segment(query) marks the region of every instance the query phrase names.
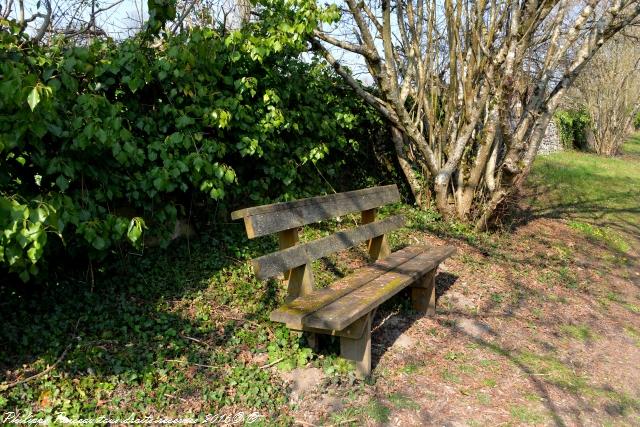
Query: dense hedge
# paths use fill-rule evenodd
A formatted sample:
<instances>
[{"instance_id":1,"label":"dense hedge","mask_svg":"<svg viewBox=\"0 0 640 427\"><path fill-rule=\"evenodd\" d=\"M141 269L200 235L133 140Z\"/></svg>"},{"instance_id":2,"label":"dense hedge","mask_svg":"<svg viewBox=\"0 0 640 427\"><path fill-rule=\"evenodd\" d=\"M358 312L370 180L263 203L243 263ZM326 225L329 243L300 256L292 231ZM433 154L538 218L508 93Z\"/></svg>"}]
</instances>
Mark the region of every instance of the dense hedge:
<instances>
[{"instance_id":1,"label":"dense hedge","mask_svg":"<svg viewBox=\"0 0 640 427\"><path fill-rule=\"evenodd\" d=\"M559 129L561 141L564 147L570 149L587 150L587 129L591 124L591 119L588 113L582 109L570 109L568 110L558 110L554 117Z\"/></svg>"},{"instance_id":2,"label":"dense hedge","mask_svg":"<svg viewBox=\"0 0 640 427\"><path fill-rule=\"evenodd\" d=\"M49 254L58 253L99 259L130 244L140 244L142 233L168 235L177 216L186 215L195 198L208 198L225 204L241 198L245 204L318 192L340 170L345 155L326 156L332 151L356 152L360 141L382 125L371 115L321 63L297 60L303 45L298 34L307 28L284 25L279 36L257 37L255 28L229 34L209 29L196 29L152 43L143 36L121 42L97 41L87 47L67 46L62 40L47 48L32 45L11 22L0 21L0 256L0 268L17 273L25 281L39 272Z\"/></svg>"}]
</instances>

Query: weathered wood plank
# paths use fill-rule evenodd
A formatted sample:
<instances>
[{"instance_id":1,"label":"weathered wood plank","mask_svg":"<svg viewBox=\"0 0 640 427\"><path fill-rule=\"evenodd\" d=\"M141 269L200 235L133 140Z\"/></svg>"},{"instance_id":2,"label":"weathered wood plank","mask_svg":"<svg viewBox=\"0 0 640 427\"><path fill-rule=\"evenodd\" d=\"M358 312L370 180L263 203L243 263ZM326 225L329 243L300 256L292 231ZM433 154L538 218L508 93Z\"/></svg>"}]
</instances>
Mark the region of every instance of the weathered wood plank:
<instances>
[{"instance_id":1,"label":"weathered wood plank","mask_svg":"<svg viewBox=\"0 0 640 427\"><path fill-rule=\"evenodd\" d=\"M314 290L311 294L296 299L280 307L271 313L270 317L272 321L285 323L291 329L303 329L302 321L305 316L336 300L371 281L390 270L408 261L429 248L422 246L411 246L398 251L383 259L379 260L375 263L359 269L352 274L335 282L326 288Z\"/></svg>"},{"instance_id":2,"label":"weathered wood plank","mask_svg":"<svg viewBox=\"0 0 640 427\"><path fill-rule=\"evenodd\" d=\"M299 239L298 228L294 228L281 231L278 233L279 245L279 249L282 250L294 246L298 243ZM288 284L291 273L290 269L289 271L284 272L284 280L285 284Z\"/></svg>"},{"instance_id":3,"label":"weathered wood plank","mask_svg":"<svg viewBox=\"0 0 640 427\"><path fill-rule=\"evenodd\" d=\"M364 329L361 337L354 339L346 337L340 337L340 348L341 356L346 359L355 361L356 369L356 375L360 378L366 378L371 373L371 333L372 313L368 313L354 323L364 323Z\"/></svg>"},{"instance_id":4,"label":"weathered wood plank","mask_svg":"<svg viewBox=\"0 0 640 427\"><path fill-rule=\"evenodd\" d=\"M435 277L436 273L435 269L427 273L420 279L411 285L411 296L412 308L416 311L428 315L435 315L436 309Z\"/></svg>"},{"instance_id":5,"label":"weathered wood plank","mask_svg":"<svg viewBox=\"0 0 640 427\"><path fill-rule=\"evenodd\" d=\"M418 279L425 273L436 268L439 263L455 252L455 247L436 247L415 257L351 292L307 316L302 321L303 325L319 329L336 330L343 329L356 320L372 310Z\"/></svg>"},{"instance_id":6,"label":"weathered wood plank","mask_svg":"<svg viewBox=\"0 0 640 427\"><path fill-rule=\"evenodd\" d=\"M314 287L314 279L311 265L309 263L284 272L284 281L288 288L287 301L290 301L300 296L308 294L312 292ZM290 229L279 232L279 245L280 249L286 249L295 246L299 240L298 229Z\"/></svg>"},{"instance_id":7,"label":"weathered wood plank","mask_svg":"<svg viewBox=\"0 0 640 427\"><path fill-rule=\"evenodd\" d=\"M230 217L235 220L243 217L248 238L253 238L305 225L325 219L332 218L354 212L363 211L399 201L400 195L396 185L388 185L341 193L261 206L243 209L233 212Z\"/></svg>"},{"instance_id":8,"label":"weathered wood plank","mask_svg":"<svg viewBox=\"0 0 640 427\"><path fill-rule=\"evenodd\" d=\"M251 261L253 265L256 276L261 279L273 277L280 273L308 263L331 254L354 246L362 242L384 234L403 226L405 222L404 216L398 215L386 219L336 233L330 236L256 258Z\"/></svg>"},{"instance_id":9,"label":"weathered wood plank","mask_svg":"<svg viewBox=\"0 0 640 427\"><path fill-rule=\"evenodd\" d=\"M372 262L377 260L381 258L387 257L391 252L388 243L386 235L382 235L373 238L367 242L367 246L369 254L369 257ZM371 223L375 221L377 210L376 208L368 210L361 212L362 223L365 224Z\"/></svg>"}]
</instances>

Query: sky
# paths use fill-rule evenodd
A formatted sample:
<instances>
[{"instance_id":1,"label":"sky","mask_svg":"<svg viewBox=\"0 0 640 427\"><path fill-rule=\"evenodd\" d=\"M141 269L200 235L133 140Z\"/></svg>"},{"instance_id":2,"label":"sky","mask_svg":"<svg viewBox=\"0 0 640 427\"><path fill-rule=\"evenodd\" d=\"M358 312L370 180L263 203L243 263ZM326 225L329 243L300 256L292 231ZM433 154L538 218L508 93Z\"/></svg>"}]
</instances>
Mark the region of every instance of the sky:
<instances>
[{"instance_id":1,"label":"sky","mask_svg":"<svg viewBox=\"0 0 640 427\"><path fill-rule=\"evenodd\" d=\"M103 1L97 0L96 9L111 7L97 15L96 24L115 39L122 39L132 34L132 28L140 28L140 24L148 17L146 0L113 0ZM88 21L91 11L90 1L86 0L71 1L67 0L52 0L54 20L54 27L64 27L70 16L74 16L84 22ZM27 18L38 11L44 12L44 6L40 0L25 0L25 17ZM38 19L29 26L29 32L33 33L42 20ZM16 13L14 10L14 18Z\"/></svg>"},{"instance_id":2,"label":"sky","mask_svg":"<svg viewBox=\"0 0 640 427\"><path fill-rule=\"evenodd\" d=\"M96 9L106 9L97 15L96 23L98 27L104 30L107 34L115 39L120 40L132 35L142 27L142 23L148 18L147 0L96 0ZM70 17L73 16L82 22L87 22L91 14L91 0L52 0L54 20L53 26L57 28L64 28ZM234 0L204 0L200 3L207 6L215 13L221 14L220 11L233 9L235 4ZM25 0L26 18L39 11L44 12L43 0ZM39 19L31 24L28 31L32 33L43 20ZM178 0L179 10L181 5L185 5L184 0ZM0 4L4 4L7 0L0 0ZM16 16L15 10L12 17Z\"/></svg>"}]
</instances>

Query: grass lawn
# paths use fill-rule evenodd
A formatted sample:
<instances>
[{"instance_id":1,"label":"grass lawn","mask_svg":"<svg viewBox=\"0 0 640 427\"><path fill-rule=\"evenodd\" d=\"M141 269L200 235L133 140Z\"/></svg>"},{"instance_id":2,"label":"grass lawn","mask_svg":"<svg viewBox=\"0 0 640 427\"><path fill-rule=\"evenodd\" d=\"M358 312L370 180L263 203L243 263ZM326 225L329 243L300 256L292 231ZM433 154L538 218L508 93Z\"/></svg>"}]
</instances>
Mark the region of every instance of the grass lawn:
<instances>
[{"instance_id":1,"label":"grass lawn","mask_svg":"<svg viewBox=\"0 0 640 427\"><path fill-rule=\"evenodd\" d=\"M53 278L44 289L0 286L0 413L3 425L15 420L7 413L17 413L22 421L33 417L60 424L58 417L121 420L135 418L199 418L258 412L258 425L380 425L396 419L402 425L465 423L469 425L578 424L640 425L640 285L637 242L640 233L640 138L627 143L624 157L609 159L572 151L539 158L531 175L529 201L512 233L475 234L463 225L442 223L437 214L395 205L382 213L405 212L410 226L391 237L392 246L415 242L457 245L458 255L446 262L438 279L438 316L423 319L410 311L402 295L380 308L373 336L374 375L367 382L356 381L350 365L337 358L337 341L328 342L318 355L305 348L305 342L282 326L268 321L269 313L284 299L284 289L275 281L256 281L245 260L276 249L275 239L246 240L241 223L215 225L188 242L175 242L167 249L153 249L141 256L131 254L101 271L93 285L83 278ZM304 398L295 400L285 375L297 367L321 371L321 381ZM355 263L340 255L314 265L318 282L326 284L364 261L354 250ZM326 233L326 224L306 230L303 239Z\"/></svg>"},{"instance_id":2,"label":"grass lawn","mask_svg":"<svg viewBox=\"0 0 640 427\"><path fill-rule=\"evenodd\" d=\"M595 236L601 234L605 239L616 240L616 236L638 242L640 238L640 134L636 134L624 147L624 155L616 158L605 158L600 156L571 151L545 156L540 156L536 161L530 181L535 196L531 198L532 215L558 218L570 218L573 222L573 226Z\"/></svg>"}]
</instances>

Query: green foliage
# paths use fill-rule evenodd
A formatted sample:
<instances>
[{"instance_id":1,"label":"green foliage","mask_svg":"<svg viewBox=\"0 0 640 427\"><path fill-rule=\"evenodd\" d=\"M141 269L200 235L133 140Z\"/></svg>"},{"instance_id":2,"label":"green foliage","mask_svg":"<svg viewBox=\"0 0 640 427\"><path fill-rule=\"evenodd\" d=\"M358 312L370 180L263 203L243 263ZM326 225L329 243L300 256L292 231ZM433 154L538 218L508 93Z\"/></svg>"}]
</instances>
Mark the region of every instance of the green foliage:
<instances>
[{"instance_id":1,"label":"green foliage","mask_svg":"<svg viewBox=\"0 0 640 427\"><path fill-rule=\"evenodd\" d=\"M305 366L312 356L312 349L300 346L298 341L284 325L280 325L275 332L275 340L269 344L267 348L270 362L276 364L279 370L288 371L296 368Z\"/></svg>"},{"instance_id":2,"label":"green foliage","mask_svg":"<svg viewBox=\"0 0 640 427\"><path fill-rule=\"evenodd\" d=\"M0 286L0 299L13 309L0 312L2 346L0 352L7 374L0 384L0 413L15 411L41 419L61 413L72 419L106 416L123 419L133 414L140 417L171 413L187 399L198 404L179 410L181 416L203 417L207 414L234 412L224 407L260 412L264 417L281 419L280 409L286 404L286 390L275 368L262 368L268 345L275 341L288 354L292 354L298 340L291 334L270 336L272 326L268 321L268 314L280 302L269 282L256 282L246 265L229 265L234 250L225 241L241 242L249 250L243 260L263 250L261 242L242 240L240 229L229 229L202 235L190 243L191 255L185 241L170 249L154 248L148 256L126 264L125 270L97 278L93 291L79 281L64 278L56 286L44 287L37 292L22 286L13 287ZM13 387L6 386L13 381L43 370L52 365L50 373ZM66 354L60 363L54 363L66 349Z\"/></svg>"},{"instance_id":3,"label":"green foliage","mask_svg":"<svg viewBox=\"0 0 640 427\"><path fill-rule=\"evenodd\" d=\"M585 109L580 109L578 110L559 110L556 112L554 117L559 129L561 141L565 148L571 148L585 150L587 142L586 133L586 129L591 123L591 119Z\"/></svg>"},{"instance_id":4,"label":"green foliage","mask_svg":"<svg viewBox=\"0 0 640 427\"><path fill-rule=\"evenodd\" d=\"M640 112L638 112L635 117L633 123L633 125L636 130L640 130Z\"/></svg>"},{"instance_id":5,"label":"green foliage","mask_svg":"<svg viewBox=\"0 0 640 427\"><path fill-rule=\"evenodd\" d=\"M157 34L167 21L174 19L176 15L176 0L147 0L149 14L149 18L147 24L147 28L150 34Z\"/></svg>"},{"instance_id":6,"label":"green foliage","mask_svg":"<svg viewBox=\"0 0 640 427\"><path fill-rule=\"evenodd\" d=\"M211 201L227 205L257 203L319 193L326 188L326 181L338 176L346 156L328 156L333 151L357 151L359 141L378 123L372 114L358 114L365 109L361 102L345 95L347 89L323 64L296 59L317 19L332 19L336 9L321 10L301 3L303 13L281 18L275 26L274 17L229 34L209 28L197 28L175 36L163 34L161 46L149 46L147 33L119 44L98 40L88 46L72 46L59 39L49 47L33 46L10 21L0 21L0 206L0 266L16 273L25 281L40 271L47 254L56 252L98 260L114 252L124 252L127 245L142 246L145 234L162 238L169 236L176 218L187 214L196 205L206 209ZM176 8L171 1L150 1L152 26L170 19Z\"/></svg>"}]
</instances>

